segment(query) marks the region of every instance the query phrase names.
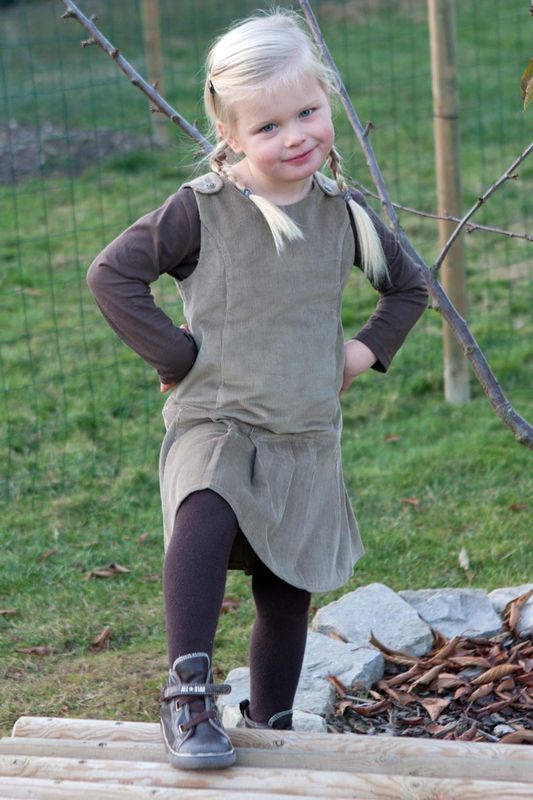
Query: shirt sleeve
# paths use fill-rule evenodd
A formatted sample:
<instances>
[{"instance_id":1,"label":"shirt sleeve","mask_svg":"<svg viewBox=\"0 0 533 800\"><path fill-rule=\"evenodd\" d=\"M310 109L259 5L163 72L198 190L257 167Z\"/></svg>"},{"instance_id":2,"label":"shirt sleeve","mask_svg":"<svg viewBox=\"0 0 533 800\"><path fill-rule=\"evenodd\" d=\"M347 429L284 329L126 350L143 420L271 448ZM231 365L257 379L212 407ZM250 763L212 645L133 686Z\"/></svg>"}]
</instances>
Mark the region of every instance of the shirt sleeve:
<instances>
[{"instance_id":1,"label":"shirt sleeve","mask_svg":"<svg viewBox=\"0 0 533 800\"><path fill-rule=\"evenodd\" d=\"M149 286L165 272L179 280L189 277L197 264L200 246L200 219L194 193L191 189L185 188L174 194L159 208L145 215L116 238L95 259L88 270L87 281L100 310L110 326L122 340L156 370L162 383L177 383L184 377L193 365L197 355L197 347L191 334L179 327L156 305Z\"/></svg>"},{"instance_id":2,"label":"shirt sleeve","mask_svg":"<svg viewBox=\"0 0 533 800\"><path fill-rule=\"evenodd\" d=\"M362 342L373 352L377 359L372 368L380 372L386 372L394 356L403 343L407 335L426 309L428 300L428 294L421 269L402 248L397 238L384 224L376 213L370 209L361 193L352 189L354 200L364 207L374 223L382 244L389 273L389 280L384 282L378 289L380 296L374 312L362 328L353 338ZM355 265L361 267L356 235L356 250ZM355 233L355 226L352 219L352 224Z\"/></svg>"}]
</instances>

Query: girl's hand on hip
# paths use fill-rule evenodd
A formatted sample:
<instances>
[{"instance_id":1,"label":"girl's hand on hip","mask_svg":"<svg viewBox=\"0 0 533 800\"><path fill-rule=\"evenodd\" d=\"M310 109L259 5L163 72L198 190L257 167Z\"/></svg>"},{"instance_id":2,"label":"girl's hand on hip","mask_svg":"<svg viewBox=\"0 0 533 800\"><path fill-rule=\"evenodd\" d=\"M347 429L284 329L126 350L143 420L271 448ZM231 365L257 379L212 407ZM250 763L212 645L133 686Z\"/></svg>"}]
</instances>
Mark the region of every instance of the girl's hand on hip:
<instances>
[{"instance_id":1,"label":"girl's hand on hip","mask_svg":"<svg viewBox=\"0 0 533 800\"><path fill-rule=\"evenodd\" d=\"M373 365L377 359L373 352L364 344L357 339L351 339L344 344L345 354L343 382L339 395L343 395L357 376L365 371Z\"/></svg>"},{"instance_id":2,"label":"girl's hand on hip","mask_svg":"<svg viewBox=\"0 0 533 800\"><path fill-rule=\"evenodd\" d=\"M160 382L160 391L161 393L165 393L170 390L174 388L177 384L178 383L171 383L167 384L162 382ZM188 325L184 323L184 324L179 327L183 329L189 331Z\"/></svg>"}]
</instances>

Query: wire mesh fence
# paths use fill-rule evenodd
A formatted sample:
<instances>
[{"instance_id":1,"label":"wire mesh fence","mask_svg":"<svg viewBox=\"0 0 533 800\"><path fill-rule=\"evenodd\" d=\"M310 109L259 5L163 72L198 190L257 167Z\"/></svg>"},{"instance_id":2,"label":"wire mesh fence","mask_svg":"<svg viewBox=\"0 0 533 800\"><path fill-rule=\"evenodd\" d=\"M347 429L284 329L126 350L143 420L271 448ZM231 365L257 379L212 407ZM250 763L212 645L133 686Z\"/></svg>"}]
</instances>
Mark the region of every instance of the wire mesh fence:
<instances>
[{"instance_id":1,"label":"wire mesh fence","mask_svg":"<svg viewBox=\"0 0 533 800\"><path fill-rule=\"evenodd\" d=\"M103 246L138 217L160 204L197 168L195 146L167 122L167 144L154 127L146 98L136 91L98 47L80 48L83 31L73 21L59 19L64 7L55 0L0 2L1 39L0 204L1 291L0 308L0 456L3 499L49 491L64 491L80 482L106 480L125 465L156 461L162 423L157 376L107 330L84 283L87 267ZM315 1L314 10L361 119L372 122L372 142L393 199L402 205L428 211L436 210L431 87L427 10L424 0ZM523 113L519 88L520 75L530 56L531 23L525 3L503 0L487 9L484 0L466 0L455 5L461 112L461 170L465 209L497 178L531 138L531 117ZM477 231L466 236L469 324L511 399L525 416L531 413L533 336L533 294L531 242ZM102 31L147 78L161 78L164 95L182 114L205 131L201 100L203 54L212 38L234 20L265 4L246 0L158 1L163 75L150 75L145 31L150 24L140 0L82 0L82 11L97 14ZM363 388L379 402L402 393L442 393L441 320L429 310L394 364L386 384L376 375L362 377ZM531 228L532 167L527 161L516 178L490 200L474 221L521 233ZM348 338L361 326L375 304L375 295L355 271L347 290L342 316ZM371 188L364 160L340 108L335 115L339 147L353 180ZM415 246L429 263L438 254L436 221L401 211L401 221ZM178 325L183 321L174 283L165 277L155 287L156 299Z\"/></svg>"}]
</instances>

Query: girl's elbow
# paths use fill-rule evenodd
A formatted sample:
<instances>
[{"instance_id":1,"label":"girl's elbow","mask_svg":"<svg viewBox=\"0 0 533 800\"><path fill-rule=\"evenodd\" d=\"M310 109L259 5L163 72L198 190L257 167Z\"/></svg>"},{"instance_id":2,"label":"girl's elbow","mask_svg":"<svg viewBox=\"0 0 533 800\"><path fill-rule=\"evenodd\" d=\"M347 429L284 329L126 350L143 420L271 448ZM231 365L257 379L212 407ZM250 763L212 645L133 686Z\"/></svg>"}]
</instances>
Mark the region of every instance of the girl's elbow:
<instances>
[{"instance_id":1,"label":"girl's elbow","mask_svg":"<svg viewBox=\"0 0 533 800\"><path fill-rule=\"evenodd\" d=\"M95 297L98 297L104 290L105 271L102 267L102 262L98 256L91 264L88 269L86 279L87 284L90 290Z\"/></svg>"}]
</instances>

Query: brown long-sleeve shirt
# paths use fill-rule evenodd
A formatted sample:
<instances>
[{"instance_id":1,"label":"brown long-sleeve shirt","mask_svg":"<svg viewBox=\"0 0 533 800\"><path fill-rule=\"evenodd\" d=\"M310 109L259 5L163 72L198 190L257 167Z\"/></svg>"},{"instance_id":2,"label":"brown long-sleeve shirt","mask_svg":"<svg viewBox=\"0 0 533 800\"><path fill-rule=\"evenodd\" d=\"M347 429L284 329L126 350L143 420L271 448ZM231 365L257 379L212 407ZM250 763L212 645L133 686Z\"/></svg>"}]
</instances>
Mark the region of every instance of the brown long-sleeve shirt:
<instances>
[{"instance_id":1,"label":"brown long-sleeve shirt","mask_svg":"<svg viewBox=\"0 0 533 800\"><path fill-rule=\"evenodd\" d=\"M197 266L201 243L201 225L194 193L191 188L182 188L157 209L142 217L114 240L98 255L89 268L88 284L104 317L119 337L157 371L162 383L178 383L188 372L196 360L197 349L192 335L177 325L156 305L149 286L166 272L179 281L188 277ZM420 270L403 250L394 236L371 209L367 207L362 195L354 191L354 197L370 213L382 241L390 278L387 286L381 289L375 311L363 327L353 338L363 342L378 359L372 368L382 372L387 370L394 355L426 307L427 293ZM357 244L355 266L359 261Z\"/></svg>"}]
</instances>

